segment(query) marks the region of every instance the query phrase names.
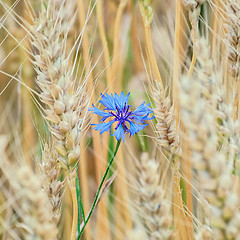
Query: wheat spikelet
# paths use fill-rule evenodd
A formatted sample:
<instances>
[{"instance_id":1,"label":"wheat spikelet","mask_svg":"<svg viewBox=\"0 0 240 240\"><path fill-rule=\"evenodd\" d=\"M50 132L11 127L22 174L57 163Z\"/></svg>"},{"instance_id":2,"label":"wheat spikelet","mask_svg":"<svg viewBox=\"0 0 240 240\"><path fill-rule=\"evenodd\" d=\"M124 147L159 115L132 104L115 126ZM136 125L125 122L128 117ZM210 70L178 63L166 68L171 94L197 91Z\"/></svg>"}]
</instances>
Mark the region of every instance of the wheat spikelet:
<instances>
[{"instance_id":1,"label":"wheat spikelet","mask_svg":"<svg viewBox=\"0 0 240 240\"><path fill-rule=\"evenodd\" d=\"M140 10L142 15L145 22L145 24L150 25L151 21L152 23L153 15L153 10L151 4L151 0L140 0L139 2L140 6Z\"/></svg>"},{"instance_id":2,"label":"wheat spikelet","mask_svg":"<svg viewBox=\"0 0 240 240\"><path fill-rule=\"evenodd\" d=\"M182 0L184 5L185 5L187 12L188 10L189 18L190 22L193 28L197 25L197 22L200 15L200 11L201 5L206 1L204 0Z\"/></svg>"},{"instance_id":3,"label":"wheat spikelet","mask_svg":"<svg viewBox=\"0 0 240 240\"><path fill-rule=\"evenodd\" d=\"M61 213L60 211L61 209L62 194L63 182L62 182L58 180L60 173L60 168L59 164L56 159L57 157L51 149L46 143L45 145L42 154L42 161L40 166L43 182L43 188L46 193L47 193L49 200L50 205L52 209L52 221L57 225L59 221Z\"/></svg>"},{"instance_id":4,"label":"wheat spikelet","mask_svg":"<svg viewBox=\"0 0 240 240\"><path fill-rule=\"evenodd\" d=\"M206 1L204 0L182 0L187 10L189 15L189 19L191 24L193 27L197 25L197 22L200 15L200 9L201 5Z\"/></svg>"},{"instance_id":5,"label":"wheat spikelet","mask_svg":"<svg viewBox=\"0 0 240 240\"><path fill-rule=\"evenodd\" d=\"M72 0L63 0L65 1L60 0L56 0L52 2L51 1L49 2L55 5L54 8L57 14L61 14L61 18L59 15L59 21L61 21L62 22L58 25L60 28L59 30L64 33L66 33L69 31L71 31L71 29L69 29L69 24L73 19L74 21L74 16L73 16L76 6L76 1Z\"/></svg>"},{"instance_id":6,"label":"wheat spikelet","mask_svg":"<svg viewBox=\"0 0 240 240\"><path fill-rule=\"evenodd\" d=\"M188 11L192 11L202 5L205 1L206 0L183 0L183 2L185 6Z\"/></svg>"},{"instance_id":7,"label":"wheat spikelet","mask_svg":"<svg viewBox=\"0 0 240 240\"><path fill-rule=\"evenodd\" d=\"M34 63L37 74L37 78L36 81L41 91L40 98L42 102L46 104L45 113L45 119L51 123L50 128L55 141L54 145L58 155L58 159L63 165L63 167L73 165L79 160L80 152L80 148L79 143L81 135L81 130L83 125L84 111L86 107L86 97L84 85L76 87L68 65L68 59L65 52L65 46L66 34L63 30L65 29L61 20L61 11L59 14L54 8L54 2L50 1L47 10L43 7L39 18L36 20L32 29L32 44L36 50L34 53Z\"/></svg>"},{"instance_id":8,"label":"wheat spikelet","mask_svg":"<svg viewBox=\"0 0 240 240\"><path fill-rule=\"evenodd\" d=\"M172 222L171 205L165 198L165 191L163 187L160 183L159 164L155 159L151 159L147 153L143 153L141 157L139 173L139 202L140 216L144 223L147 228L148 232L149 239L155 240L160 239L173 239L173 233L170 227Z\"/></svg>"},{"instance_id":9,"label":"wheat spikelet","mask_svg":"<svg viewBox=\"0 0 240 240\"><path fill-rule=\"evenodd\" d=\"M165 97L162 91L156 88L156 89L152 90L152 94L154 102L155 102L154 115L157 121L156 130L157 128L157 142L161 148L165 150L174 154L178 153L180 149L179 146L179 137L176 130L176 123L174 113L174 108L171 102L171 100L169 96L165 98Z\"/></svg>"}]
</instances>

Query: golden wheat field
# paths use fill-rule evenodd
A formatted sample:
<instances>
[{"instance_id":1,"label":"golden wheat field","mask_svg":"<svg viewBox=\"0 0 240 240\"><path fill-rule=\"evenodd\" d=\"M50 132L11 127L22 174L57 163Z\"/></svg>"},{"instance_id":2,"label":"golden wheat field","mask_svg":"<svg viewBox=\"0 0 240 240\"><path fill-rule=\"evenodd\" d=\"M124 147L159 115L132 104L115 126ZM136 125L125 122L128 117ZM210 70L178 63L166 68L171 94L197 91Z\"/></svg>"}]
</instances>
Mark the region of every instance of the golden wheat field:
<instances>
[{"instance_id":1,"label":"golden wheat field","mask_svg":"<svg viewBox=\"0 0 240 240\"><path fill-rule=\"evenodd\" d=\"M214 240L240 240L240 62L240 0L0 0L0 223L0 240Z\"/></svg>"}]
</instances>

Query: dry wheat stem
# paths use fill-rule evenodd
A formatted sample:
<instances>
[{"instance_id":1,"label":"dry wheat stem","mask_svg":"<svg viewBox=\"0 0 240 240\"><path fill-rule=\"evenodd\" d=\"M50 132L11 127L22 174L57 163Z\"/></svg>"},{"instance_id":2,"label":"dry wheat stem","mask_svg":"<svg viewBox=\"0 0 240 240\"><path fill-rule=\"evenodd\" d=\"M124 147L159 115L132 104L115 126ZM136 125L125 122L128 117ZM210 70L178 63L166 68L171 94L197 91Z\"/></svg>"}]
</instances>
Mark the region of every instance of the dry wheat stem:
<instances>
[{"instance_id":1,"label":"dry wheat stem","mask_svg":"<svg viewBox=\"0 0 240 240\"><path fill-rule=\"evenodd\" d=\"M174 54L173 79L173 100L176 125L179 126L179 117L178 96L178 84L181 64L180 61L180 42L181 30L180 26L181 20L181 10L182 6L180 0L176 0L175 27L175 33ZM176 238L179 239L188 239L188 235L187 230L185 226L186 222L186 217L184 212L183 211L183 205L181 196L180 191L180 182L179 184L180 178L179 173L176 172L176 174L173 173L174 179L174 222L176 231L180 235ZM181 218L184 222L185 223L181 226L180 224Z\"/></svg>"},{"instance_id":2,"label":"dry wheat stem","mask_svg":"<svg viewBox=\"0 0 240 240\"><path fill-rule=\"evenodd\" d=\"M100 0L97 1L97 7L96 5L97 11L97 16L99 28L99 31L103 48L104 52L104 56L105 64L107 68L106 69L106 73L107 85L109 86L110 90L110 92L114 92L112 90L111 77L110 60L109 48L108 45L105 31L104 27L102 11L102 1Z\"/></svg>"},{"instance_id":3,"label":"dry wheat stem","mask_svg":"<svg viewBox=\"0 0 240 240\"><path fill-rule=\"evenodd\" d=\"M145 38L147 49L147 51L151 67L152 68L154 73L157 80L160 84L161 85L161 89L164 90L164 86L163 83L157 64L154 52L152 43L151 28L150 26L153 18L153 11L149 0L141 0L140 2L139 0L140 12L141 12L144 24Z\"/></svg>"},{"instance_id":4,"label":"dry wheat stem","mask_svg":"<svg viewBox=\"0 0 240 240\"><path fill-rule=\"evenodd\" d=\"M121 22L124 9L125 9L127 2L127 0L121 0L117 10L116 18L114 26L114 34L113 51L113 61L111 69L111 80L114 80L115 77L120 64L119 63L119 55L118 57L120 50L120 42L119 38Z\"/></svg>"}]
</instances>

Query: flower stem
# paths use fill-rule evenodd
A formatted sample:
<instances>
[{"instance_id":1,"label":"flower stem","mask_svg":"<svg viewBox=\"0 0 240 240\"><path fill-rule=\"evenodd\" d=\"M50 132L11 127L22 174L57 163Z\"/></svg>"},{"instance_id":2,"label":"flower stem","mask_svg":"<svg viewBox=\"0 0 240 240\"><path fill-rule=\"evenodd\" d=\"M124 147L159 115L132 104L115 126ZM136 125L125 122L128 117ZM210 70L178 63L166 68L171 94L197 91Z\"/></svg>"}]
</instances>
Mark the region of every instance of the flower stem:
<instances>
[{"instance_id":1,"label":"flower stem","mask_svg":"<svg viewBox=\"0 0 240 240\"><path fill-rule=\"evenodd\" d=\"M89 220L98 201L99 195L104 182L107 176L111 166L113 162L119 148L121 142L121 138L117 143L114 153L108 165L103 177L102 176L101 182L97 191L97 193L96 195L93 203L89 213L86 219L85 223L81 229L77 239L79 240Z\"/></svg>"},{"instance_id":2,"label":"flower stem","mask_svg":"<svg viewBox=\"0 0 240 240\"><path fill-rule=\"evenodd\" d=\"M70 173L69 185L71 193L73 204L73 218L72 227L71 236L71 240L75 240L77 228L78 216L78 205L76 191L76 186L75 182L76 176L76 170L74 170L74 171L71 175Z\"/></svg>"}]
</instances>

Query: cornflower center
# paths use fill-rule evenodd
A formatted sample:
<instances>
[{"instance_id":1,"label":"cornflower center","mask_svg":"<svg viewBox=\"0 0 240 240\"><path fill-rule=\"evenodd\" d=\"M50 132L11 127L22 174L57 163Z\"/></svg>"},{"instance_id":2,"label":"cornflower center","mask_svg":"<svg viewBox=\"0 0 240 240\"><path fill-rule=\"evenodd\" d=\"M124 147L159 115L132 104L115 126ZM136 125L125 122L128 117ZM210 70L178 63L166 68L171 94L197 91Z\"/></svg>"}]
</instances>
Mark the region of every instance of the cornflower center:
<instances>
[{"instance_id":1,"label":"cornflower center","mask_svg":"<svg viewBox=\"0 0 240 240\"><path fill-rule=\"evenodd\" d=\"M119 127L120 123L121 124L125 132L128 132L129 130L129 129L126 124L126 120L127 122L129 121L128 118L130 119L130 115L132 114L132 111L129 111L130 106L125 103L124 108L122 110L120 109L116 106L117 111L115 112L111 112L113 111L109 112L114 116L116 122L117 121L118 121L117 126L116 125L115 130Z\"/></svg>"}]
</instances>

